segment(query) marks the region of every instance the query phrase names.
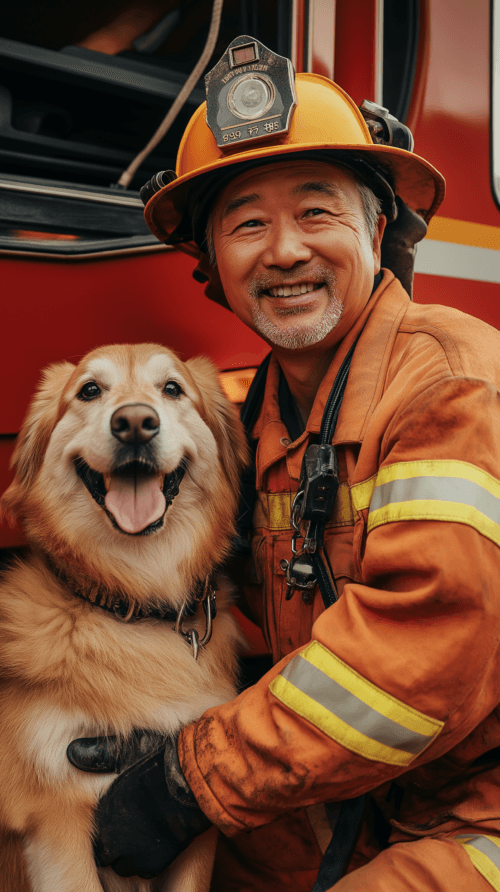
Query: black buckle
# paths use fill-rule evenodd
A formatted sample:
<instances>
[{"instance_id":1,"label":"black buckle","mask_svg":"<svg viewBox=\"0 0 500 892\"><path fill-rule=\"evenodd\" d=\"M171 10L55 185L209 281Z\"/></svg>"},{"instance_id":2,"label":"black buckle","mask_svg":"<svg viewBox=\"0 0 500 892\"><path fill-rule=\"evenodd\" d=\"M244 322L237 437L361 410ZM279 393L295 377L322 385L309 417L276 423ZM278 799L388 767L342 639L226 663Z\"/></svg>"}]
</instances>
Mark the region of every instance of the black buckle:
<instances>
[{"instance_id":1,"label":"black buckle","mask_svg":"<svg viewBox=\"0 0 500 892\"><path fill-rule=\"evenodd\" d=\"M298 526L308 522L315 525L327 522L332 513L339 485L339 473L338 462L335 448L330 444L312 444L307 449L302 462L301 477L299 489L304 494L295 507L295 521Z\"/></svg>"}]
</instances>

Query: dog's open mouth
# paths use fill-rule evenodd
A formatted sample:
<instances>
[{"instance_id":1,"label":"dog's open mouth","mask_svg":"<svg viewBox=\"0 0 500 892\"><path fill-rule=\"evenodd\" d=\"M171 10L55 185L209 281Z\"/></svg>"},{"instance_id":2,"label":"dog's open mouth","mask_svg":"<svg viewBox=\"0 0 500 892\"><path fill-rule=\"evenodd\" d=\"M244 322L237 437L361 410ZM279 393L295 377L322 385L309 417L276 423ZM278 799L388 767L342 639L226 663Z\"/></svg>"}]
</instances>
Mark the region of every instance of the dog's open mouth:
<instances>
[{"instance_id":1,"label":"dog's open mouth","mask_svg":"<svg viewBox=\"0 0 500 892\"><path fill-rule=\"evenodd\" d=\"M171 473L165 474L150 464L135 460L122 465L109 474L104 475L94 470L82 459L78 458L75 462L76 471L94 500L104 509L115 527L124 533L131 535L147 535L160 529L163 525L165 513L177 494L185 470L184 461Z\"/></svg>"}]
</instances>

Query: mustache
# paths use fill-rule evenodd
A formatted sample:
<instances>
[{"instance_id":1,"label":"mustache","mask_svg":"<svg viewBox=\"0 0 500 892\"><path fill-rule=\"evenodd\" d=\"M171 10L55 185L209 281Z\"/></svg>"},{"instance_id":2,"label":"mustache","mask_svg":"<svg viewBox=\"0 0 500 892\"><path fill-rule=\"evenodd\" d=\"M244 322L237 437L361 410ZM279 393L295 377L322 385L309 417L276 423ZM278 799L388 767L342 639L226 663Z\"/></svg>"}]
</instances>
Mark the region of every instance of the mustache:
<instances>
[{"instance_id":1,"label":"mustache","mask_svg":"<svg viewBox=\"0 0 500 892\"><path fill-rule=\"evenodd\" d=\"M296 264L292 270L284 270L280 272L270 272L255 276L250 282L248 288L251 297L257 299L261 296L263 291L277 287L291 285L300 278L308 282L312 282L316 284L325 283L332 294L337 284L337 278L333 270L327 267L320 265L311 267L307 264Z\"/></svg>"}]
</instances>

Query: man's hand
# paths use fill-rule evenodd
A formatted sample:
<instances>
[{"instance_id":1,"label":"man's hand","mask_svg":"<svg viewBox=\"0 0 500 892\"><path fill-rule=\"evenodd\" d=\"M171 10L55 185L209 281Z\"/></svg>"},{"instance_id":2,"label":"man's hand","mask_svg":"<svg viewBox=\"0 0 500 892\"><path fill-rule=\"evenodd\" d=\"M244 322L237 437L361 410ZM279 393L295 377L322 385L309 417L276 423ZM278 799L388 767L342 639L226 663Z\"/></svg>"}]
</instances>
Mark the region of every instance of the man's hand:
<instances>
[{"instance_id":1,"label":"man's hand","mask_svg":"<svg viewBox=\"0 0 500 892\"><path fill-rule=\"evenodd\" d=\"M210 822L199 807L182 773L177 756L177 738L159 742L146 733L135 735L133 746L119 747L115 738L84 738L71 742L67 752L69 761L79 770L103 773L123 771L98 804L96 815L97 834L94 846L97 865L111 866L118 875L125 877L138 875L143 878L152 878L164 871L194 838L210 827ZM155 742L155 749L151 753L151 745ZM149 751L140 758L145 749Z\"/></svg>"}]
</instances>

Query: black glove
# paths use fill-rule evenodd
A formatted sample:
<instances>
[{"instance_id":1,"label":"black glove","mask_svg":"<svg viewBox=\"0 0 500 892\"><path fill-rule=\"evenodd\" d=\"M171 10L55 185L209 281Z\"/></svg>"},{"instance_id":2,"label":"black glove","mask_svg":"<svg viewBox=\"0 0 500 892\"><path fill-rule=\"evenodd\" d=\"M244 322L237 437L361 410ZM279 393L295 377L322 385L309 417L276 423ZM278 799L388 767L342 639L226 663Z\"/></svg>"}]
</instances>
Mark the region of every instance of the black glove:
<instances>
[{"instance_id":1,"label":"black glove","mask_svg":"<svg viewBox=\"0 0 500 892\"><path fill-rule=\"evenodd\" d=\"M147 879L155 877L166 869L194 838L209 828L212 824L199 807L182 773L177 756L177 738L159 741L157 736L138 732L132 742L120 747L115 737L83 738L72 742L67 749L68 760L79 770L103 773L122 772L99 802L96 812L97 836L94 846L96 862L100 867L109 866L121 877L136 876ZM150 748L156 744L152 753Z\"/></svg>"}]
</instances>

